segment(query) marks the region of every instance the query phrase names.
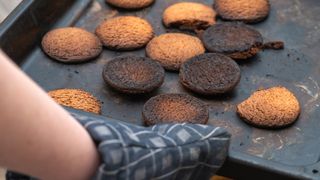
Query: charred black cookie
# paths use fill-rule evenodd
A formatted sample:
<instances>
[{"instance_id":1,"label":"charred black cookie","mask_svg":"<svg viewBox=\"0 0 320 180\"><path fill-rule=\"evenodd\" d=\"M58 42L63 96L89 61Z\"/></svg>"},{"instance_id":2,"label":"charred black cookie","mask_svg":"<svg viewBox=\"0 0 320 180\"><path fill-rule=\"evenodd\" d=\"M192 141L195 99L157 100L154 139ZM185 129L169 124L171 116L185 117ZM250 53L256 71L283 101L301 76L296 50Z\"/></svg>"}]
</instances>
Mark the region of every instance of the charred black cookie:
<instances>
[{"instance_id":1,"label":"charred black cookie","mask_svg":"<svg viewBox=\"0 0 320 180\"><path fill-rule=\"evenodd\" d=\"M262 49L263 43L263 39L261 34L256 30L242 23L223 23L212 26L205 31L202 36L202 40L206 49L211 52L221 53L226 55L234 59L246 59L254 56Z\"/></svg>"},{"instance_id":2,"label":"charred black cookie","mask_svg":"<svg viewBox=\"0 0 320 180\"><path fill-rule=\"evenodd\" d=\"M263 49L268 49L279 50L284 49L284 42L282 41L270 41L272 42L267 42L263 44Z\"/></svg>"},{"instance_id":3,"label":"charred black cookie","mask_svg":"<svg viewBox=\"0 0 320 180\"><path fill-rule=\"evenodd\" d=\"M222 94L230 91L234 89L239 82L241 76L240 69L236 62L230 58L224 55L215 53L209 53L196 56L184 63L181 67L179 76L181 84L186 88L197 93L208 95Z\"/></svg>"},{"instance_id":4,"label":"charred black cookie","mask_svg":"<svg viewBox=\"0 0 320 180\"><path fill-rule=\"evenodd\" d=\"M202 124L206 124L209 118L209 113L206 105L200 100L191 96L184 94L162 94L152 98L145 103L142 114L145 125L149 126L161 123L187 123Z\"/></svg>"},{"instance_id":5,"label":"charred black cookie","mask_svg":"<svg viewBox=\"0 0 320 180\"><path fill-rule=\"evenodd\" d=\"M161 86L164 80L164 70L160 64L150 59L145 57L129 56L121 56L123 57L118 57L108 62L105 66L103 72L103 77L106 83L115 89L119 91L124 93L135 94L147 93L152 91Z\"/></svg>"}]
</instances>

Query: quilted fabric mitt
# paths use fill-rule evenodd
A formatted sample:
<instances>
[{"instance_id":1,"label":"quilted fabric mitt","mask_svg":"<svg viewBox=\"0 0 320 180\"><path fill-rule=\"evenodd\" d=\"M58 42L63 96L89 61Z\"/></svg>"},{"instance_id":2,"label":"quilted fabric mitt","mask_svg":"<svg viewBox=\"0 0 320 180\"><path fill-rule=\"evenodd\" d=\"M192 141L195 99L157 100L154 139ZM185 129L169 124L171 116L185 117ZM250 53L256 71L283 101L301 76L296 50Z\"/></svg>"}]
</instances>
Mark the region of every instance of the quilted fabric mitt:
<instances>
[{"instance_id":1,"label":"quilted fabric mitt","mask_svg":"<svg viewBox=\"0 0 320 180\"><path fill-rule=\"evenodd\" d=\"M99 180L110 179L138 180L159 179L209 179L221 166L226 158L230 137L230 135L222 128L204 125L192 124L169 124L157 125L147 128L108 119L89 117L77 114L72 114L88 131L97 144L103 162L97 172L95 179Z\"/></svg>"}]
</instances>

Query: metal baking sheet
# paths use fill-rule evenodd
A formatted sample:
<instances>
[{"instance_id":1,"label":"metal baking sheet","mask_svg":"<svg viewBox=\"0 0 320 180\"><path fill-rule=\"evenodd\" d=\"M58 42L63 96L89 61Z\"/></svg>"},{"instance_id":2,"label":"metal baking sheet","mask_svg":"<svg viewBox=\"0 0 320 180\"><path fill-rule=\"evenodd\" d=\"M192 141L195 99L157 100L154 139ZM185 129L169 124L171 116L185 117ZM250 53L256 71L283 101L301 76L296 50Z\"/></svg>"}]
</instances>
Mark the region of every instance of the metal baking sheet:
<instances>
[{"instance_id":1,"label":"metal baking sheet","mask_svg":"<svg viewBox=\"0 0 320 180\"><path fill-rule=\"evenodd\" d=\"M199 98L208 104L210 111L210 117L209 124L225 127L232 135L232 139L229 156L225 165L221 170L220 174L243 179L253 178L270 179L320 179L320 166L319 162L320 154L320 102L319 98L320 82L320 64L319 60L320 44L320 1L316 0L271 0L271 13L266 21L252 26L261 32L266 40L284 40L286 49L277 51L266 50L250 60L239 61L242 73L241 82L233 92L224 96L212 97L200 96L185 90L179 83L177 73L167 72L163 86L157 91L151 94L136 96L120 94L106 86L101 76L103 66L112 58L120 55L131 54L145 56L145 49L135 51L119 52L104 49L100 57L93 61L82 64L66 65L55 61L49 58L41 51L40 42L43 34L54 27L73 26L81 27L93 32L97 25L105 19L121 15L129 15L138 16L146 19L153 25L156 35L177 30L163 28L161 14L167 6L183 0L158 0L150 7L137 11L127 11L114 8L106 4L104 0L62 1L51 2L47 1L26 0L0 27L0 45L21 67L28 75L47 91L62 88L79 88L90 92L103 102L102 111L102 116L94 118L109 118L142 125L141 116L142 105L151 97L163 93L187 93ZM298 121L291 127L280 130L266 130L254 128L241 121L235 112L237 104L245 99L257 89L270 87L282 85L294 92L301 104L302 111ZM192 0L212 6L213 0ZM30 19L21 21L23 13L30 15ZM38 10L45 7L49 9L40 14ZM24 24L27 28L18 27L19 23ZM86 113L77 112L86 116L94 116ZM61 6L60 10L51 9ZM23 33L19 31L28 31L28 33ZM26 35L33 35L33 39Z\"/></svg>"}]
</instances>

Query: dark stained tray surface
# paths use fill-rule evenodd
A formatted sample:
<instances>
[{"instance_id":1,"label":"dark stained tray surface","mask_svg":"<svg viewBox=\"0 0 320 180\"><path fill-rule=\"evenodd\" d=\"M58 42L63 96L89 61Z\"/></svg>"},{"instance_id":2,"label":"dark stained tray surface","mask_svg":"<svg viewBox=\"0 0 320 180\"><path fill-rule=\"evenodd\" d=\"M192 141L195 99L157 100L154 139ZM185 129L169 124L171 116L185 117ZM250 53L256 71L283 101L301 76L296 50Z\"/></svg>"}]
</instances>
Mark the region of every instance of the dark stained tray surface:
<instances>
[{"instance_id":1,"label":"dark stained tray surface","mask_svg":"<svg viewBox=\"0 0 320 180\"><path fill-rule=\"evenodd\" d=\"M90 92L103 102L102 116L128 122L142 125L141 116L142 105L151 97L163 93L186 93L198 97L207 103L210 109L210 117L209 124L225 127L232 135L230 150L229 165L233 162L245 166L273 171L288 176L298 178L320 179L320 167L319 163L320 153L320 108L319 93L320 71L319 57L320 49L320 0L306 0L302 1L296 0L271 0L271 13L267 20L253 26L259 30L267 40L283 40L286 46L284 50L276 51L266 50L252 59L239 62L242 72L241 82L234 92L222 97L208 97L195 95L185 90L179 83L177 73L167 72L164 84L159 90L151 94L143 96L131 96L117 93L105 85L101 76L103 66L112 58L120 55L131 54L145 56L145 50L118 52L105 49L98 59L85 64L66 65L50 59L41 51L39 38L31 54L23 61L22 67L26 73L47 91L62 88L79 88ZM291 127L280 130L266 130L254 128L242 122L236 114L236 105L245 99L253 92L260 88L263 88L282 85L294 92L301 104L302 111L298 121ZM130 11L118 10L109 6L102 0L97 0L92 3L78 20L70 22L70 16L65 16L54 26L78 26L93 32L97 25L106 18L122 15L132 15L145 18L153 25L156 35L175 30L168 30L163 27L161 14L166 7L181 0L158 0L151 7L138 11ZM213 0L192 0L196 2L201 2L211 6ZM222 173L227 175L228 167L223 167ZM241 171L241 166L237 169Z\"/></svg>"}]
</instances>

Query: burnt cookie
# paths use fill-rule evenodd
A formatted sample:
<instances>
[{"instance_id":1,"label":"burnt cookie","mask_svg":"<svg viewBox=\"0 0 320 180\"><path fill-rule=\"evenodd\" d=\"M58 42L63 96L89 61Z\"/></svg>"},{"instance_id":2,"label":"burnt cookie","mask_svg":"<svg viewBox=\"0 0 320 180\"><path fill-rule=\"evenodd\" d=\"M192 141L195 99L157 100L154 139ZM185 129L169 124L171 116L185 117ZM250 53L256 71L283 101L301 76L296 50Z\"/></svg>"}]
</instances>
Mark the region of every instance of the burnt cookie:
<instances>
[{"instance_id":1,"label":"burnt cookie","mask_svg":"<svg viewBox=\"0 0 320 180\"><path fill-rule=\"evenodd\" d=\"M255 23L259 22L263 20L268 16L270 9L270 7L269 0L215 0L214 3L214 8L217 12L220 17L225 20L237 21L241 21L247 23Z\"/></svg>"},{"instance_id":2,"label":"burnt cookie","mask_svg":"<svg viewBox=\"0 0 320 180\"><path fill-rule=\"evenodd\" d=\"M194 92L201 94L208 95L212 95L221 94L229 92L234 89L240 80L241 74L240 69L237 63L233 60L225 55L213 53L209 53L196 56L184 63L181 67L179 75L181 84L186 88Z\"/></svg>"},{"instance_id":3,"label":"burnt cookie","mask_svg":"<svg viewBox=\"0 0 320 180\"><path fill-rule=\"evenodd\" d=\"M155 0L106 0L107 3L111 4L111 5L119 8L128 9L139 9L147 7L151 5L154 1Z\"/></svg>"},{"instance_id":4,"label":"burnt cookie","mask_svg":"<svg viewBox=\"0 0 320 180\"><path fill-rule=\"evenodd\" d=\"M87 92L79 89L57 89L59 90L55 90L48 92L48 95L55 100L58 104L76 109L77 109L97 114L101 114L101 103L94 96Z\"/></svg>"},{"instance_id":5,"label":"burnt cookie","mask_svg":"<svg viewBox=\"0 0 320 180\"><path fill-rule=\"evenodd\" d=\"M184 94L162 94L152 98L146 102L143 108L143 112L142 112L144 124L148 126L163 123L187 123L202 124L206 124L209 118L209 114L208 110L206 106L203 102L198 99L188 95Z\"/></svg>"},{"instance_id":6,"label":"burnt cookie","mask_svg":"<svg viewBox=\"0 0 320 180\"><path fill-rule=\"evenodd\" d=\"M42 39L42 48L45 53L52 58L61 62L69 63L82 62L92 59L96 57L101 53L102 49L102 45L100 41L94 34L87 31L83 29L74 27L68 27L64 28L60 28L49 31Z\"/></svg>"},{"instance_id":7,"label":"burnt cookie","mask_svg":"<svg viewBox=\"0 0 320 180\"><path fill-rule=\"evenodd\" d=\"M221 53L226 55L234 59L246 59L254 56L262 49L263 43L263 39L261 34L256 30L244 24L240 23L223 23L221 24L217 24L205 30L202 36L202 40L207 50L211 52Z\"/></svg>"},{"instance_id":8,"label":"burnt cookie","mask_svg":"<svg viewBox=\"0 0 320 180\"><path fill-rule=\"evenodd\" d=\"M300 111L300 106L298 101L294 94L284 87L274 87L268 89L256 91L246 100L241 103L237 106L237 112L240 117L246 122L254 126L264 128L278 128L285 127L295 122L299 115Z\"/></svg>"},{"instance_id":9,"label":"burnt cookie","mask_svg":"<svg viewBox=\"0 0 320 180\"><path fill-rule=\"evenodd\" d=\"M153 29L151 25L145 20L138 17L130 16L122 16L108 19L101 23L96 29L96 33L97 35L106 47L111 49L118 50L132 50L140 48L145 46L153 37Z\"/></svg>"},{"instance_id":10,"label":"burnt cookie","mask_svg":"<svg viewBox=\"0 0 320 180\"><path fill-rule=\"evenodd\" d=\"M188 2L183 2L181 3L177 3L168 7L164 12L163 15L163 22L166 27L170 27L179 28L185 30L198 30L205 29L214 24L215 24L216 20L216 14L214 10L212 8L200 3Z\"/></svg>"},{"instance_id":11,"label":"burnt cookie","mask_svg":"<svg viewBox=\"0 0 320 180\"><path fill-rule=\"evenodd\" d=\"M263 49L267 49L278 50L284 49L284 42L282 41L270 41L272 42L267 42L263 44Z\"/></svg>"},{"instance_id":12,"label":"burnt cookie","mask_svg":"<svg viewBox=\"0 0 320 180\"><path fill-rule=\"evenodd\" d=\"M103 72L103 78L108 85L119 91L123 93L136 94L147 93L152 91L160 87L164 80L164 70L160 64L150 59L145 57L129 56L121 56L123 57L118 57L108 62L105 66Z\"/></svg>"},{"instance_id":13,"label":"burnt cookie","mask_svg":"<svg viewBox=\"0 0 320 180\"><path fill-rule=\"evenodd\" d=\"M167 70L178 71L182 63L188 59L205 52L205 48L202 44L201 40L196 37L180 33L167 33L154 38L149 42L146 48L146 52L147 56L157 61Z\"/></svg>"}]
</instances>

